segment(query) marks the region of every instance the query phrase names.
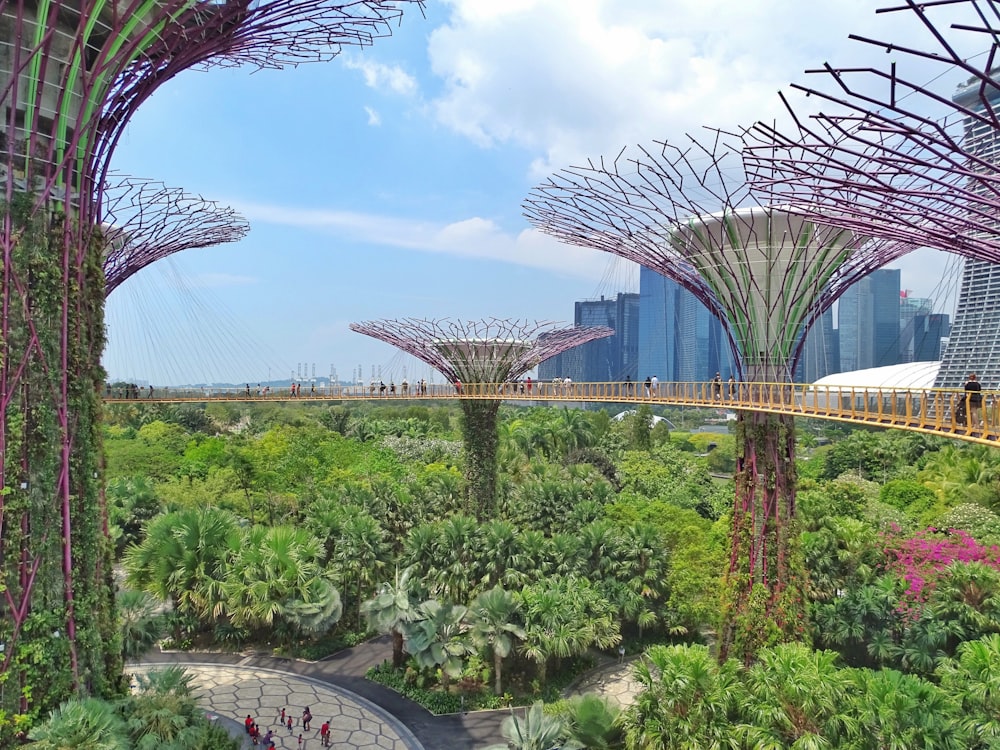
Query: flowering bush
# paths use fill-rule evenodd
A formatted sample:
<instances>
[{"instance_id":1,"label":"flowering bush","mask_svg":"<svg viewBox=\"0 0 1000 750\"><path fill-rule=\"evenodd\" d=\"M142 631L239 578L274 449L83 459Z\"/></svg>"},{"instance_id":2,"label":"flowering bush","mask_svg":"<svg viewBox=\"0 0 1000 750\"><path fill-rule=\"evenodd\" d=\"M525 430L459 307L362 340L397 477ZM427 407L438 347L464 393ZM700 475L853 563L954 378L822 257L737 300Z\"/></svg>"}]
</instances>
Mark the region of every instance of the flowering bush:
<instances>
[{"instance_id":1,"label":"flowering bush","mask_svg":"<svg viewBox=\"0 0 1000 750\"><path fill-rule=\"evenodd\" d=\"M900 604L901 610L915 614L926 603L933 592L942 573L951 563L981 563L996 570L1000 570L1000 548L993 546L988 547L979 543L965 531L958 529L951 529L947 532L930 527L913 535L904 536L894 530L884 535L884 550L887 570L901 577L907 583Z\"/></svg>"}]
</instances>

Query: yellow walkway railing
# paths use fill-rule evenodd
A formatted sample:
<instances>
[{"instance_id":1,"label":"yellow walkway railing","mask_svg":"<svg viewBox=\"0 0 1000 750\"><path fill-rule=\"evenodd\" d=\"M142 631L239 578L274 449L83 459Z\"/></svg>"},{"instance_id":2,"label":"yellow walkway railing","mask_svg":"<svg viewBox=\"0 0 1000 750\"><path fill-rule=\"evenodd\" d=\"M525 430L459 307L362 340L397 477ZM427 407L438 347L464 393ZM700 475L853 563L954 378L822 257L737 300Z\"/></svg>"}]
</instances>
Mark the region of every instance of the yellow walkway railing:
<instances>
[{"instance_id":1,"label":"yellow walkway railing","mask_svg":"<svg viewBox=\"0 0 1000 750\"><path fill-rule=\"evenodd\" d=\"M780 383L755 383L667 382L648 389L644 383L618 382L578 383L531 382L527 383L440 385L376 385L301 387L295 395L288 389L250 388L143 389L131 394L109 388L104 395L107 403L151 403L289 401L352 401L494 399L535 402L587 402L673 405L763 411L855 423L863 423L949 436L994 445L1000 436L1000 392L982 392L982 408L973 408L965 391L944 389L896 389Z\"/></svg>"}]
</instances>

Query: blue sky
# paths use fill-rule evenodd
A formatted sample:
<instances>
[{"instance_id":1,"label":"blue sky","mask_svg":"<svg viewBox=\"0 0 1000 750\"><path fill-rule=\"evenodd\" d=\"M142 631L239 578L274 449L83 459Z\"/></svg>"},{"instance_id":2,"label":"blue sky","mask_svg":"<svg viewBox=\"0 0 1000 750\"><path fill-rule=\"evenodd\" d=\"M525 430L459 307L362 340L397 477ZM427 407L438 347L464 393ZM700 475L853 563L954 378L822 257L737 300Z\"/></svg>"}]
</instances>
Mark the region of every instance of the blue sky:
<instances>
[{"instance_id":1,"label":"blue sky","mask_svg":"<svg viewBox=\"0 0 1000 750\"><path fill-rule=\"evenodd\" d=\"M637 290L638 272L602 253L563 246L529 228L519 208L532 187L563 166L618 152L624 145L679 138L706 125L726 127L781 117L777 91L819 63L858 61L877 52L846 39L850 32L903 41L914 32L897 18L875 17L878 0L756 0L748 4L721 0L429 0L425 17L410 11L390 37L365 50L348 49L334 61L281 71L220 70L188 71L161 88L140 110L126 130L111 165L122 173L154 179L239 209L251 222L251 234L238 243L182 253L126 281L109 299L107 367L112 376L165 384L285 379L296 370L348 379L360 367L366 380L379 367L385 379L430 376L428 371L386 345L347 330L350 322L392 317L521 318L572 322L574 300ZM919 296L938 296L945 258L927 253L901 262L903 285Z\"/></svg>"}]
</instances>

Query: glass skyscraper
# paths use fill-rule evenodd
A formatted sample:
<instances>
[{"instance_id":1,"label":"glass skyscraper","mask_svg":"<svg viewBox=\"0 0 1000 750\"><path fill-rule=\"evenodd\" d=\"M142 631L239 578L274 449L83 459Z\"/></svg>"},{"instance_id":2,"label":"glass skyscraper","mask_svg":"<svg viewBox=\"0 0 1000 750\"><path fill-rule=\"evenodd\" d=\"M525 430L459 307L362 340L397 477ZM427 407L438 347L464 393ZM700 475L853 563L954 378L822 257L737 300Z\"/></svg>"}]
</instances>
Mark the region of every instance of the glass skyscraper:
<instances>
[{"instance_id":1,"label":"glass skyscraper","mask_svg":"<svg viewBox=\"0 0 1000 750\"><path fill-rule=\"evenodd\" d=\"M638 380L655 375L661 382L678 381L709 381L717 371L726 379L737 372L731 350L721 322L692 294L675 282L645 267L640 269L640 290L638 336Z\"/></svg>"},{"instance_id":2,"label":"glass skyscraper","mask_svg":"<svg viewBox=\"0 0 1000 750\"><path fill-rule=\"evenodd\" d=\"M896 269L879 269L863 278L846 290L839 300L838 315L840 371L846 372L901 363L900 342L900 271Z\"/></svg>"},{"instance_id":3,"label":"glass skyscraper","mask_svg":"<svg viewBox=\"0 0 1000 750\"><path fill-rule=\"evenodd\" d=\"M538 380L550 380L555 377L569 377L575 382L600 382L632 380L637 378L638 366L639 295L634 293L619 293L612 299L587 300L575 302L574 325L579 326L605 326L615 330L615 335L589 342L569 350L540 364L538 370Z\"/></svg>"}]
</instances>

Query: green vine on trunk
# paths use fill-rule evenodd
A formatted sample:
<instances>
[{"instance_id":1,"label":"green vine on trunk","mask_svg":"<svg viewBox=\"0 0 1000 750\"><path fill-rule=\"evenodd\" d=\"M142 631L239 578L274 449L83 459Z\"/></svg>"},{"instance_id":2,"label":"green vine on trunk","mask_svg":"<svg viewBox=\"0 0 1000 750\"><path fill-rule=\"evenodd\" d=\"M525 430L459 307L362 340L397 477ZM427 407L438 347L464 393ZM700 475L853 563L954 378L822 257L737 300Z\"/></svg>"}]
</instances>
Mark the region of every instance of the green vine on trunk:
<instances>
[{"instance_id":1,"label":"green vine on trunk","mask_svg":"<svg viewBox=\"0 0 1000 750\"><path fill-rule=\"evenodd\" d=\"M0 500L0 637L4 684L0 694L0 713L33 717L42 715L75 693L108 697L122 693L122 665L111 573L111 548L107 535L101 471L101 388L105 377L99 361L105 344L104 321L103 237L97 229L79 226L62 214L39 206L33 195L20 194L4 209L12 225L10 245L3 249L3 298L8 312L0 354L7 408L3 416L3 489Z\"/></svg>"},{"instance_id":2,"label":"green vine on trunk","mask_svg":"<svg viewBox=\"0 0 1000 750\"><path fill-rule=\"evenodd\" d=\"M720 659L735 657L751 663L760 648L789 640L801 640L805 633L804 571L795 518L794 420L791 416L745 411L738 413L736 489L731 532L730 562L724 588L722 639L720 645Z\"/></svg>"},{"instance_id":3,"label":"green vine on trunk","mask_svg":"<svg viewBox=\"0 0 1000 750\"><path fill-rule=\"evenodd\" d=\"M462 425L464 444L466 495L468 513L480 520L492 517L496 507L498 461L497 456L499 441L497 422L500 400L462 400L463 421Z\"/></svg>"}]
</instances>

